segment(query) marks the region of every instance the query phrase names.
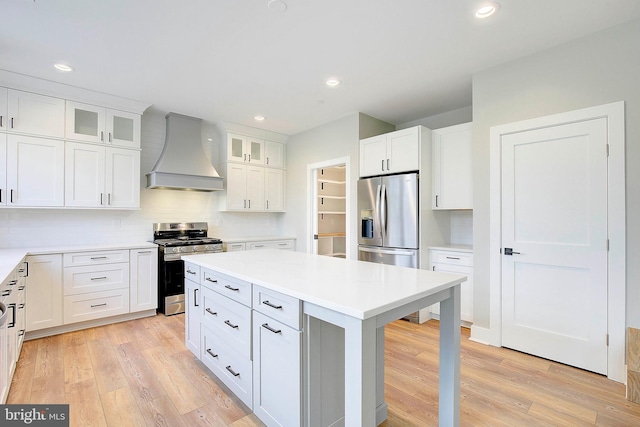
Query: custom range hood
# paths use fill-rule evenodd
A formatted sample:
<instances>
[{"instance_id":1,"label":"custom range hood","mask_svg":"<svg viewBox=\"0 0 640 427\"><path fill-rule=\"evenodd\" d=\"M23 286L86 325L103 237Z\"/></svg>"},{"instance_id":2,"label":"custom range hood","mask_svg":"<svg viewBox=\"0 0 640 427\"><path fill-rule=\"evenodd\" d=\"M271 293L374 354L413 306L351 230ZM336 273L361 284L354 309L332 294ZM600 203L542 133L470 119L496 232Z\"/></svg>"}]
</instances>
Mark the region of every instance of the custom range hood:
<instances>
[{"instance_id":1,"label":"custom range hood","mask_svg":"<svg viewBox=\"0 0 640 427\"><path fill-rule=\"evenodd\" d=\"M223 190L223 180L213 167L203 149L201 138L201 119L186 116L170 112L166 117L166 136L164 148L154 168L147 176L147 188L186 189L205 191Z\"/></svg>"}]
</instances>

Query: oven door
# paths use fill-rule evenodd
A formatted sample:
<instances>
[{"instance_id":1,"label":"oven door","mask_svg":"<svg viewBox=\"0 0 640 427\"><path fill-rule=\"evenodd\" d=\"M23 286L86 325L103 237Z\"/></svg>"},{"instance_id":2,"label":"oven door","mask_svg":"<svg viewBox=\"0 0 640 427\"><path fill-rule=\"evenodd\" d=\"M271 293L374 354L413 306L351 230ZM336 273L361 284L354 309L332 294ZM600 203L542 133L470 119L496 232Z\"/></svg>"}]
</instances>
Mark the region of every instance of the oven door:
<instances>
[{"instance_id":1,"label":"oven door","mask_svg":"<svg viewBox=\"0 0 640 427\"><path fill-rule=\"evenodd\" d=\"M161 263L159 278L159 310L166 315L182 313L185 311L184 302L184 262L180 259L168 261L164 259Z\"/></svg>"}]
</instances>

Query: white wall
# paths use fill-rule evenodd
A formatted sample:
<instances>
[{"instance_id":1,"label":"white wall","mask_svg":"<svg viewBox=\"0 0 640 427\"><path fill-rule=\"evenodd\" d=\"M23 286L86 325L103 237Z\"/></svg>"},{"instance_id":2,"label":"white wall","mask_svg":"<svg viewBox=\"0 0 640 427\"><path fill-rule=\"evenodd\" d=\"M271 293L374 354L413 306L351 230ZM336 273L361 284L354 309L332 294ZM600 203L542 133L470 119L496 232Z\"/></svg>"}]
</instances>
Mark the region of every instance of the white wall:
<instances>
[{"instance_id":1,"label":"white wall","mask_svg":"<svg viewBox=\"0 0 640 427\"><path fill-rule=\"evenodd\" d=\"M424 126L432 130L464 123L472 122L472 106L467 106L458 109L427 117L416 120L398 125L396 129L403 129L419 125Z\"/></svg>"},{"instance_id":2,"label":"white wall","mask_svg":"<svg viewBox=\"0 0 640 427\"><path fill-rule=\"evenodd\" d=\"M141 190L141 209L136 211L37 209L25 209L7 208L0 209L0 248L65 246L139 242L152 240L152 226L153 222L205 221L209 223L209 235L219 237L242 237L280 235L279 218L284 214L268 213L230 213L217 211L217 193L152 189L146 189L146 174L151 171L163 148L165 136L165 112L149 109L142 117ZM213 163L217 168L218 139L208 143L205 136L203 142L207 151L212 154ZM203 136L212 130L212 124L204 123Z\"/></svg>"},{"instance_id":3,"label":"white wall","mask_svg":"<svg viewBox=\"0 0 640 427\"><path fill-rule=\"evenodd\" d=\"M473 76L474 214L473 222L474 244L474 324L485 328L489 327L489 131L492 126L624 100L626 107L626 128L627 276L627 325L640 328L640 264L633 261L640 257L640 193L640 124L640 76L640 20L635 20L614 28L511 62L477 73Z\"/></svg>"}]
</instances>

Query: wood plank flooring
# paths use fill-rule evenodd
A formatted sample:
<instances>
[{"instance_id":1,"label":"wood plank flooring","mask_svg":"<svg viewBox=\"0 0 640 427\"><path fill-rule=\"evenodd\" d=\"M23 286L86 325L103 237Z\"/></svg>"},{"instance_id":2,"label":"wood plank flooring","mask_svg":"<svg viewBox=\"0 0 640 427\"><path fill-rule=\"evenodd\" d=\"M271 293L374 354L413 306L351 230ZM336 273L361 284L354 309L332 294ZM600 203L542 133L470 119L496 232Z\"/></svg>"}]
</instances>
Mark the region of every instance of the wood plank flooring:
<instances>
[{"instance_id":1,"label":"wood plank flooring","mask_svg":"<svg viewBox=\"0 0 640 427\"><path fill-rule=\"evenodd\" d=\"M12 384L7 403L70 403L71 426L92 426L220 426L249 427L264 426L225 386L209 376L208 371L184 346L184 315L166 317L162 315L25 342ZM625 400L625 387L602 376L506 349L490 347L469 341L469 331L463 328L461 348L461 426L640 426L640 405ZM381 426L388 427L415 426L437 426L438 385L438 321L429 321L421 326L397 320L386 327L385 372L385 398L389 406L389 417Z\"/></svg>"}]
</instances>

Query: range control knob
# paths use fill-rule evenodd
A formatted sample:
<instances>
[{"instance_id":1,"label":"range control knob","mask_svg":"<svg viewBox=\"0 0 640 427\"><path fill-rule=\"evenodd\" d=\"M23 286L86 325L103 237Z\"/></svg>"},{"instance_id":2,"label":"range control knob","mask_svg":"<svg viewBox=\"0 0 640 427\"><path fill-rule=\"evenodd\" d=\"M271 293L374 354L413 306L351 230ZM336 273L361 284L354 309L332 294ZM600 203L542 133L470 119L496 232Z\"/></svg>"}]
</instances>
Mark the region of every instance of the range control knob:
<instances>
[{"instance_id":1,"label":"range control knob","mask_svg":"<svg viewBox=\"0 0 640 427\"><path fill-rule=\"evenodd\" d=\"M193 246L192 252L196 252L200 249L199 248L198 246Z\"/></svg>"}]
</instances>

